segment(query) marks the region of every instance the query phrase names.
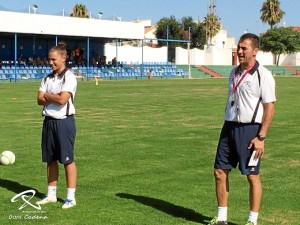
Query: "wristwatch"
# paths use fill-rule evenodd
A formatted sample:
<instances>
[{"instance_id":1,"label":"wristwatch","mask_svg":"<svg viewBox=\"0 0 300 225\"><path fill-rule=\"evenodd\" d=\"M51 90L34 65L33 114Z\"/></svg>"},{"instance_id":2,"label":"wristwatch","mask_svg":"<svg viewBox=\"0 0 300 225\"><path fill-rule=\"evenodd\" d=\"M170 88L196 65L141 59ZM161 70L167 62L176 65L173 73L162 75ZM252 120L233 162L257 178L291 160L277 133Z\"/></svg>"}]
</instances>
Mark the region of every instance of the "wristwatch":
<instances>
[{"instance_id":1,"label":"wristwatch","mask_svg":"<svg viewBox=\"0 0 300 225\"><path fill-rule=\"evenodd\" d=\"M259 141L263 141L267 138L266 137L262 135L258 135L257 138L258 136Z\"/></svg>"}]
</instances>

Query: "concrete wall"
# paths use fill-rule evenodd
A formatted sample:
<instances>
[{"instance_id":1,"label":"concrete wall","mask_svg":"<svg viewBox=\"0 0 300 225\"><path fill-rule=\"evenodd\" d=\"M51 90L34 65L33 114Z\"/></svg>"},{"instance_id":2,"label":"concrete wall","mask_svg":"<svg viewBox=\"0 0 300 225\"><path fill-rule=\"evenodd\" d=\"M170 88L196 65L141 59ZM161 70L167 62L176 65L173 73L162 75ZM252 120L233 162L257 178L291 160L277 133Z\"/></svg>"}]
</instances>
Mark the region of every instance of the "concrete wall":
<instances>
[{"instance_id":1,"label":"concrete wall","mask_svg":"<svg viewBox=\"0 0 300 225\"><path fill-rule=\"evenodd\" d=\"M280 55L279 64L282 65L300 65L300 52L298 53L297 53L290 55Z\"/></svg>"},{"instance_id":2,"label":"concrete wall","mask_svg":"<svg viewBox=\"0 0 300 225\"><path fill-rule=\"evenodd\" d=\"M262 51L258 52L257 56L257 60L263 65L274 65L273 61L274 63L274 61L272 53L260 52Z\"/></svg>"},{"instance_id":3,"label":"concrete wall","mask_svg":"<svg viewBox=\"0 0 300 225\"><path fill-rule=\"evenodd\" d=\"M289 55L285 54L281 54L279 60L279 65L294 65L299 66L300 64L300 52L298 53L297 53ZM264 65L274 65L275 63L274 57L272 54L272 53L259 52L257 56L258 61L259 61Z\"/></svg>"},{"instance_id":4,"label":"concrete wall","mask_svg":"<svg viewBox=\"0 0 300 225\"><path fill-rule=\"evenodd\" d=\"M107 58L107 62L112 60L115 56L120 61L130 64L133 63L147 63L158 62L163 63L167 62L167 47L156 48L152 48L147 46L141 47L133 47L129 45L117 46L113 44L106 44L104 48L104 54ZM232 48L219 48L216 46L205 46L205 50L195 49L190 49L190 65L233 65L232 52ZM188 50L180 47L176 47L175 54L175 64L180 65L188 65ZM281 55L279 65L300 65L300 52L292 55ZM260 51L257 56L257 60L263 65L274 65L274 58L271 53L267 53Z\"/></svg>"},{"instance_id":5,"label":"concrete wall","mask_svg":"<svg viewBox=\"0 0 300 225\"><path fill-rule=\"evenodd\" d=\"M232 65L232 51L231 49L219 48L216 46L205 46L204 51L204 56L205 56L204 60L204 64L207 65Z\"/></svg>"},{"instance_id":6,"label":"concrete wall","mask_svg":"<svg viewBox=\"0 0 300 225\"><path fill-rule=\"evenodd\" d=\"M135 63L142 63L142 61L145 63L159 62L166 63L167 61L167 47L156 48L152 48L147 46L141 47L133 47L129 45L119 46L115 47L117 46L110 44L106 44L104 48L104 54L107 58L107 62L112 60L112 58L117 57L118 62L124 62L128 64Z\"/></svg>"},{"instance_id":7,"label":"concrete wall","mask_svg":"<svg viewBox=\"0 0 300 225\"><path fill-rule=\"evenodd\" d=\"M204 63L204 50L196 49L196 48L190 50L190 64L193 65L203 65ZM178 47L176 47L175 52L175 64L182 65L188 65L188 51L189 50Z\"/></svg>"},{"instance_id":8,"label":"concrete wall","mask_svg":"<svg viewBox=\"0 0 300 225\"><path fill-rule=\"evenodd\" d=\"M205 46L205 50L193 49L190 50L190 64L193 65L233 65L232 54L232 49L228 48L229 49L223 48L219 48L216 46ZM289 55L281 55L280 58L279 65L300 65L300 53ZM179 65L188 65L188 50L178 47L176 49L176 58L175 63ZM274 58L272 53L267 53L260 51L257 56L257 60L263 65L274 65Z\"/></svg>"}]
</instances>

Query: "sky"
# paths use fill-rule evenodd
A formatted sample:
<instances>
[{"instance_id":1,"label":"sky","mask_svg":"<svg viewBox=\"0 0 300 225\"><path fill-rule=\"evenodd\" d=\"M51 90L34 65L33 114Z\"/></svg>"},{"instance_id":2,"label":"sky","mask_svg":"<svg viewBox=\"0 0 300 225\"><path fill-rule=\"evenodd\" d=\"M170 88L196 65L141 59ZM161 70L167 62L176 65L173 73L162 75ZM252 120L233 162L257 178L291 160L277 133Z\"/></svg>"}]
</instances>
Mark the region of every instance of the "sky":
<instances>
[{"instance_id":1,"label":"sky","mask_svg":"<svg viewBox=\"0 0 300 225\"><path fill-rule=\"evenodd\" d=\"M28 12L30 7L34 5L38 5L37 13L54 15L61 14L69 15L73 7L78 3L84 4L91 13L93 18L99 19L99 12L103 13L101 19L111 19L114 17L121 17L121 21L126 21L151 19L153 25L164 17L168 18L173 15L178 20L184 17L191 17L195 20L203 20L207 13L208 3L214 0L152 0L148 1L144 0L60 0L0 0L0 11L5 9ZM260 11L262 4L265 0L215 0L216 4L216 15L222 20L222 28L226 30L229 37L235 37L236 42L244 32L250 32L259 34L269 29L269 25L261 23L260 16ZM300 0L280 0L281 4L281 8L285 13L283 20L276 26L300 26L300 18L299 14L300 4Z\"/></svg>"}]
</instances>

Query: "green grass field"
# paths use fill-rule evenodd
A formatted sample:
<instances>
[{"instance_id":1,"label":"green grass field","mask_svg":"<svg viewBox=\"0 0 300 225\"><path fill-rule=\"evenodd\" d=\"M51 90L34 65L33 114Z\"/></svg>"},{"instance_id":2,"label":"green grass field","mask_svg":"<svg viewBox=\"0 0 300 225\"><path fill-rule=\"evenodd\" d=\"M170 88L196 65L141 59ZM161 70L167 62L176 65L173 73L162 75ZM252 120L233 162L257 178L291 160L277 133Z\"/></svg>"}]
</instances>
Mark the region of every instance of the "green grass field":
<instances>
[{"instance_id":1,"label":"green grass field","mask_svg":"<svg viewBox=\"0 0 300 225\"><path fill-rule=\"evenodd\" d=\"M32 189L36 190L35 196L29 201L33 203L46 193L46 166L41 161L40 139L42 122L41 107L37 105L36 98L39 82L0 83L0 151L11 150L16 154L16 164L7 166L0 166L0 224L101 225L150 225L205 224L216 215L216 202L214 188L213 165L216 147L223 120L227 89L227 79L177 79L102 81L97 87L94 82L79 82L75 100L76 110L77 134L75 156L78 169L77 206L67 210L61 210L62 202L66 196L66 188L64 171L61 165L58 189L59 203L44 205L40 211L28 205L23 210L18 209L24 203L20 197L17 202L10 202L14 196L24 191ZM263 199L258 225L278 224L291 225L299 224L300 218L299 190L300 144L299 132L300 120L299 107L300 97L299 93L300 77L288 78L276 77L277 95L276 114L266 141L266 153L262 162ZM241 175L238 170L234 170L230 177L231 192L228 218L231 224L245 224L248 213L248 184L245 177Z\"/></svg>"}]
</instances>

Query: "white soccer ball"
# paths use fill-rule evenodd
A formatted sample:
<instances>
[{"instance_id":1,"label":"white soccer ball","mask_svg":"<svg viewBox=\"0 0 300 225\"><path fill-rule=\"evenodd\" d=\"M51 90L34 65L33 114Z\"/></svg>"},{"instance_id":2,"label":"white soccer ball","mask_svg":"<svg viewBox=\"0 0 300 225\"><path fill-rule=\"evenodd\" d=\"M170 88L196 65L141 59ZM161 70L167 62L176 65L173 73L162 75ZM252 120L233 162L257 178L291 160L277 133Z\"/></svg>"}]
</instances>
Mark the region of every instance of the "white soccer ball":
<instances>
[{"instance_id":1,"label":"white soccer ball","mask_svg":"<svg viewBox=\"0 0 300 225\"><path fill-rule=\"evenodd\" d=\"M6 156L2 156L1 154L0 159L0 163L3 165L9 165L9 158Z\"/></svg>"},{"instance_id":2,"label":"white soccer ball","mask_svg":"<svg viewBox=\"0 0 300 225\"><path fill-rule=\"evenodd\" d=\"M2 165L7 165L14 164L15 162L15 154L13 152L9 151L5 151L1 153L0 157L0 161Z\"/></svg>"}]
</instances>

